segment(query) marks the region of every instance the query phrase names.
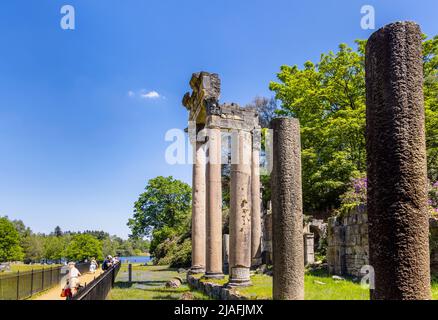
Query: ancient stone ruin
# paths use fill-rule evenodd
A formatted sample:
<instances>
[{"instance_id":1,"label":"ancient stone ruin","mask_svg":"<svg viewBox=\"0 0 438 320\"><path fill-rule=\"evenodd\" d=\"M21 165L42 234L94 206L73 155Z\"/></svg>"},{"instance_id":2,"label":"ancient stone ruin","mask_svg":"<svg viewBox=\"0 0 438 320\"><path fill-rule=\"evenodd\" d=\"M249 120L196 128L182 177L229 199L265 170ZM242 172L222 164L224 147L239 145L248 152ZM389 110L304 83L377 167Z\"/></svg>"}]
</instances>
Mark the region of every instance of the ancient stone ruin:
<instances>
[{"instance_id":1,"label":"ancient stone ruin","mask_svg":"<svg viewBox=\"0 0 438 320\"><path fill-rule=\"evenodd\" d=\"M190 84L192 91L184 96L183 105L189 110L189 134L194 150L193 183L192 240L193 248L191 273L205 273L206 278L223 278L222 221L222 188L221 184L222 146L223 132L231 137L231 185L229 254L229 286L250 286L250 265L261 260L261 231L260 210L261 204L259 170L260 131L256 109L241 108L236 104L219 104L220 80L217 74L202 72L193 74Z\"/></svg>"},{"instance_id":2,"label":"ancient stone ruin","mask_svg":"<svg viewBox=\"0 0 438 320\"><path fill-rule=\"evenodd\" d=\"M368 190L368 199L367 203L369 235L370 263L375 272L375 289L371 293L372 299L430 299L429 222L429 213L427 207L427 188L424 99L423 88L422 33L418 24L410 22L397 22L386 26L376 32L369 38L366 48L366 116L367 120L366 135Z\"/></svg>"},{"instance_id":3,"label":"ancient stone ruin","mask_svg":"<svg viewBox=\"0 0 438 320\"><path fill-rule=\"evenodd\" d=\"M304 300L304 258L302 198L301 163L301 152L300 127L297 119L285 118L277 118L272 121L271 125L274 131L273 146L273 169L271 177L272 207L272 227L274 231L272 237L273 249L273 298L279 300Z\"/></svg>"},{"instance_id":4,"label":"ancient stone ruin","mask_svg":"<svg viewBox=\"0 0 438 320\"><path fill-rule=\"evenodd\" d=\"M429 252L429 223L432 237L437 236L437 221L429 218L427 207L426 147L425 149L422 53L422 34L417 24L409 22L398 22L384 27L371 35L366 48L366 127L368 198L366 209L361 207L345 216L329 219L327 229L323 222L312 225L303 225L301 167L300 130L298 119L279 118L272 120L273 138L273 169L271 177L272 211L268 208L261 219L260 185L259 172L260 142L257 110L247 108L243 109L235 104L219 104L220 82L218 75L202 72L193 75L190 84L192 91L184 96L183 103L189 111L189 135L194 148L193 183L192 240L193 249L191 273L205 273L205 278L222 278L224 263L229 270L229 287L251 285L250 267L273 259L273 299L304 299L304 264L314 262L313 245L316 237L321 238L328 229L328 262L331 273L361 276L362 266L371 265L367 272L373 272L374 282L371 287L371 299L430 299L430 261L435 269L438 250ZM222 208L221 167L222 137L227 132L231 137L231 191L230 232L229 237L222 237Z\"/></svg>"},{"instance_id":5,"label":"ancient stone ruin","mask_svg":"<svg viewBox=\"0 0 438 320\"><path fill-rule=\"evenodd\" d=\"M370 265L369 259L368 230L368 216L366 206L364 205L340 216L328 218L328 233L327 240L328 244L327 253L327 261L329 272L332 274L342 276L351 276L359 278L364 276L364 273L360 271L363 266ZM430 264L431 274L438 275L438 219L434 218L429 218L429 231L430 237L429 241L430 253Z\"/></svg>"}]
</instances>

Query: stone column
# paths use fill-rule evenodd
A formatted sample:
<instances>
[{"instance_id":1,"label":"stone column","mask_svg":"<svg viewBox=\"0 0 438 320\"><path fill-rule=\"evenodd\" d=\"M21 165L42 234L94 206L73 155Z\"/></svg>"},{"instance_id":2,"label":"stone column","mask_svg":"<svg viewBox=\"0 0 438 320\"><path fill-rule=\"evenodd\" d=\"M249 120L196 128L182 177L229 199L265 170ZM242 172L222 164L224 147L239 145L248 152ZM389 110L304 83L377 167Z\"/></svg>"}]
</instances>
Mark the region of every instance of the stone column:
<instances>
[{"instance_id":1,"label":"stone column","mask_svg":"<svg viewBox=\"0 0 438 320\"><path fill-rule=\"evenodd\" d=\"M206 223L206 209L205 204L206 198L205 187L205 151L203 147L203 142L193 141L194 147L193 179L192 188L192 265L189 273L195 274L204 273L205 269L206 243L206 235L205 231Z\"/></svg>"},{"instance_id":2,"label":"stone column","mask_svg":"<svg viewBox=\"0 0 438 320\"><path fill-rule=\"evenodd\" d=\"M260 182L260 151L261 147L260 134L260 130L255 129L253 133L252 163L251 167L251 199L252 203L251 218L251 263L253 267L258 267L261 263L261 205Z\"/></svg>"},{"instance_id":3,"label":"stone column","mask_svg":"<svg viewBox=\"0 0 438 320\"><path fill-rule=\"evenodd\" d=\"M223 278L222 263L222 196L221 173L221 132L220 128L215 127L208 129L208 150L209 156L207 164L207 189L206 202L207 206L206 225L206 269L205 278Z\"/></svg>"},{"instance_id":4,"label":"stone column","mask_svg":"<svg viewBox=\"0 0 438 320\"><path fill-rule=\"evenodd\" d=\"M223 272L226 274L230 273L229 272L229 234L224 234L223 237Z\"/></svg>"},{"instance_id":5,"label":"stone column","mask_svg":"<svg viewBox=\"0 0 438 320\"><path fill-rule=\"evenodd\" d=\"M273 233L273 299L278 300L304 300L304 264L302 198L300 129L298 120L290 118L277 118L272 121L271 125L274 131L273 144L273 169L271 178Z\"/></svg>"},{"instance_id":6,"label":"stone column","mask_svg":"<svg viewBox=\"0 0 438 320\"><path fill-rule=\"evenodd\" d=\"M230 269L229 286L247 286L251 284L250 279L251 253L251 156L252 142L250 132L240 130L233 133L232 138L231 188L230 193L230 221L229 225L230 233Z\"/></svg>"},{"instance_id":7,"label":"stone column","mask_svg":"<svg viewBox=\"0 0 438 320\"><path fill-rule=\"evenodd\" d=\"M312 264L315 262L314 249L314 234L312 233L304 233L304 264L307 265Z\"/></svg>"},{"instance_id":8,"label":"stone column","mask_svg":"<svg viewBox=\"0 0 438 320\"><path fill-rule=\"evenodd\" d=\"M368 190L368 199L367 206L369 222L370 265L375 269L375 289L371 293L371 299L399 300L404 299L431 299L430 279L427 197L426 151L425 144L425 119L423 89L422 32L417 24L410 22L397 22L386 26L373 34L368 41L366 49L366 82L367 126L366 131Z\"/></svg>"}]
</instances>

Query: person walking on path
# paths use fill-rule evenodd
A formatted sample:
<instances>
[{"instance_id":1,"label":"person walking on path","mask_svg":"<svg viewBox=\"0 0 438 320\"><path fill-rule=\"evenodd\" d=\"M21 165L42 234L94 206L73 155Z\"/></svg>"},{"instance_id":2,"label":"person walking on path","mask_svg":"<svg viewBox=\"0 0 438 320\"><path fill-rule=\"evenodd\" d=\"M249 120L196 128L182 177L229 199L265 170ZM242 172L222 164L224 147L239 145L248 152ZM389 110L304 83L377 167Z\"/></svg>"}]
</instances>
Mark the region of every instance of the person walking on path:
<instances>
[{"instance_id":1,"label":"person walking on path","mask_svg":"<svg viewBox=\"0 0 438 320\"><path fill-rule=\"evenodd\" d=\"M80 285L79 277L82 275L76 267L74 262L69 262L68 267L69 269L68 282L71 294L73 295L76 294L77 291Z\"/></svg>"},{"instance_id":2,"label":"person walking on path","mask_svg":"<svg viewBox=\"0 0 438 320\"><path fill-rule=\"evenodd\" d=\"M95 258L92 258L91 262L90 263L90 270L89 268L90 273L94 274L95 273L97 268L98 268L98 264Z\"/></svg>"}]
</instances>

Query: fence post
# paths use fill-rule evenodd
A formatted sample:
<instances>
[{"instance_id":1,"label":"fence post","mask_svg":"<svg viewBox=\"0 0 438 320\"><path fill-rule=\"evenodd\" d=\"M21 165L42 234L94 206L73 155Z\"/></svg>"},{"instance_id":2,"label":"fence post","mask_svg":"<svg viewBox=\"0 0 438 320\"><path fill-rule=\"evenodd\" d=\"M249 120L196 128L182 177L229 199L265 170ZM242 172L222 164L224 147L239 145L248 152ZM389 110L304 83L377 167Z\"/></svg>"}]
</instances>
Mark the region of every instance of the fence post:
<instances>
[{"instance_id":1,"label":"fence post","mask_svg":"<svg viewBox=\"0 0 438 320\"><path fill-rule=\"evenodd\" d=\"M129 264L128 267L128 282L131 283L132 283L132 264Z\"/></svg>"},{"instance_id":2,"label":"fence post","mask_svg":"<svg viewBox=\"0 0 438 320\"><path fill-rule=\"evenodd\" d=\"M34 275L34 269L32 269L31 272L31 284L30 291L30 295L31 297L33 293L33 289Z\"/></svg>"},{"instance_id":3,"label":"fence post","mask_svg":"<svg viewBox=\"0 0 438 320\"><path fill-rule=\"evenodd\" d=\"M20 271L17 271L17 300L21 300L19 298L19 291L20 275Z\"/></svg>"},{"instance_id":4,"label":"fence post","mask_svg":"<svg viewBox=\"0 0 438 320\"><path fill-rule=\"evenodd\" d=\"M44 291L44 282L45 270L43 266L42 273L42 291Z\"/></svg>"}]
</instances>

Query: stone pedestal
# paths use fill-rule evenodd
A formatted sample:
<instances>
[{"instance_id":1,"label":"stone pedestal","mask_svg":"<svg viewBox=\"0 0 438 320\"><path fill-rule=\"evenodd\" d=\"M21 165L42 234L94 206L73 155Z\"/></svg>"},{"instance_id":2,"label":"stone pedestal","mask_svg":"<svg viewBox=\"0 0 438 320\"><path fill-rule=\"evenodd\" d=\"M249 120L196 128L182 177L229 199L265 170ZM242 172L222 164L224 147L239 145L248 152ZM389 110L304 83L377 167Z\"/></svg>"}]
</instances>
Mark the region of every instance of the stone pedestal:
<instances>
[{"instance_id":1,"label":"stone pedestal","mask_svg":"<svg viewBox=\"0 0 438 320\"><path fill-rule=\"evenodd\" d=\"M304 264L307 265L312 264L315 262L314 249L314 234L312 233L304 233Z\"/></svg>"},{"instance_id":2,"label":"stone pedestal","mask_svg":"<svg viewBox=\"0 0 438 320\"><path fill-rule=\"evenodd\" d=\"M375 289L371 293L372 299L397 300L416 299L430 299L429 232L428 227L426 158L425 135L425 121L423 87L422 32L417 24L410 22L398 22L386 26L373 34L368 41L366 49L366 84L367 126L366 140L367 150L368 204L370 263L375 272Z\"/></svg>"},{"instance_id":3,"label":"stone pedestal","mask_svg":"<svg viewBox=\"0 0 438 320\"><path fill-rule=\"evenodd\" d=\"M251 247L251 148L251 133L244 131L239 131L232 135L232 158L231 171L230 216L230 269L229 286L250 286Z\"/></svg>"},{"instance_id":4,"label":"stone pedestal","mask_svg":"<svg viewBox=\"0 0 438 320\"><path fill-rule=\"evenodd\" d=\"M261 144L259 130L254 130L253 137L252 159L251 172L251 199L252 203L251 220L251 263L252 267L258 267L261 263L261 205L260 182L260 154Z\"/></svg>"},{"instance_id":5,"label":"stone pedestal","mask_svg":"<svg viewBox=\"0 0 438 320\"><path fill-rule=\"evenodd\" d=\"M206 214L205 199L206 201L205 184L205 151L203 147L203 142L193 142L194 148L194 155L192 193L192 265L190 271L192 274L205 273L206 239L205 231L206 219Z\"/></svg>"},{"instance_id":6,"label":"stone pedestal","mask_svg":"<svg viewBox=\"0 0 438 320\"><path fill-rule=\"evenodd\" d=\"M206 201L207 205L206 228L206 269L205 278L223 278L222 263L222 197L221 174L221 132L220 128L215 127L207 129L208 139L207 185L207 196Z\"/></svg>"},{"instance_id":7,"label":"stone pedestal","mask_svg":"<svg viewBox=\"0 0 438 320\"><path fill-rule=\"evenodd\" d=\"M273 299L278 300L304 300L304 269L302 195L301 168L301 158L300 127L297 119L285 118L277 118L272 121L271 125L274 131L273 144L273 169L271 177L272 200L273 238Z\"/></svg>"}]
</instances>

